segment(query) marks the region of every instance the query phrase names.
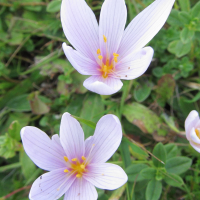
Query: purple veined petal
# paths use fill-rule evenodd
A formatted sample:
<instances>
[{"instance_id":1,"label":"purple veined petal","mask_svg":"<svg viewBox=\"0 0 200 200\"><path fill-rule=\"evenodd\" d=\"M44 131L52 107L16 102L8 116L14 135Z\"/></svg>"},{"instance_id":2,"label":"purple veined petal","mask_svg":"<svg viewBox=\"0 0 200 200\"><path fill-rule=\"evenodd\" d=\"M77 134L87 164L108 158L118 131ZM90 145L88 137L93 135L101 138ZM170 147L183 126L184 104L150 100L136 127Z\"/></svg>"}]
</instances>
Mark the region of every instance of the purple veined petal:
<instances>
[{"instance_id":1,"label":"purple veined petal","mask_svg":"<svg viewBox=\"0 0 200 200\"><path fill-rule=\"evenodd\" d=\"M72 175L64 173L65 168L61 168L61 169L54 170L50 172L46 173L42 175L34 181L30 191L29 198L32 200L55 200L60 198L63 194L67 192L67 191L71 186L75 180L76 178L77 177Z\"/></svg>"},{"instance_id":2,"label":"purple veined petal","mask_svg":"<svg viewBox=\"0 0 200 200\"><path fill-rule=\"evenodd\" d=\"M119 56L119 60L129 54L135 51L137 51L146 45L158 32L163 26L165 23L170 13L175 0L156 0L134 18L125 30L120 46L118 52Z\"/></svg>"},{"instance_id":3,"label":"purple veined petal","mask_svg":"<svg viewBox=\"0 0 200 200\"><path fill-rule=\"evenodd\" d=\"M79 158L77 159L81 160L81 158L84 154L85 150L84 135L84 133L81 127L79 122L68 113L64 113L61 120L60 131L60 140L63 147L65 151L67 156L70 160L74 158Z\"/></svg>"},{"instance_id":4,"label":"purple veined petal","mask_svg":"<svg viewBox=\"0 0 200 200\"><path fill-rule=\"evenodd\" d=\"M39 129L35 127L27 126L28 127L24 127L21 131L21 135L22 141L25 151L27 154L37 166L45 170L51 171L52 170L64 167L66 166L64 160L65 153L61 145L54 141L59 139L58 136L53 136L52 140L42 131Z\"/></svg>"},{"instance_id":5,"label":"purple veined petal","mask_svg":"<svg viewBox=\"0 0 200 200\"><path fill-rule=\"evenodd\" d=\"M75 180L73 184L70 188L66 193L64 199L65 200L97 200L98 196L97 192L95 188L91 183L87 181L83 178L79 178Z\"/></svg>"},{"instance_id":6,"label":"purple veined petal","mask_svg":"<svg viewBox=\"0 0 200 200\"><path fill-rule=\"evenodd\" d=\"M62 25L65 35L69 41L74 47L76 50L80 52L87 57L93 60L96 60L97 55L96 54L98 48L99 50L98 24L94 14L90 8L86 3L85 0L62 0L61 11L61 19Z\"/></svg>"},{"instance_id":7,"label":"purple veined petal","mask_svg":"<svg viewBox=\"0 0 200 200\"><path fill-rule=\"evenodd\" d=\"M85 179L91 183L96 187L101 189L112 190L116 189L122 186L127 182L128 178L126 174L122 168L117 165L106 163L101 163L97 164L92 164L90 165L88 170L89 170L88 174L84 176Z\"/></svg>"},{"instance_id":8,"label":"purple veined petal","mask_svg":"<svg viewBox=\"0 0 200 200\"><path fill-rule=\"evenodd\" d=\"M198 123L199 119L199 115L197 111L193 110L194 111L191 111L185 121L185 125L186 135L187 139L190 140L190 132L193 126L194 128L197 123Z\"/></svg>"},{"instance_id":9,"label":"purple veined petal","mask_svg":"<svg viewBox=\"0 0 200 200\"><path fill-rule=\"evenodd\" d=\"M112 60L113 53L117 53L118 48L122 38L126 22L127 16L127 11L126 7L125 2L124 0L105 0L102 6L101 12L100 15L99 29L100 45L102 51L102 55L105 56L106 54L106 45L107 43L107 48L111 58ZM106 36L107 40L106 44L105 44L103 35L104 36Z\"/></svg>"},{"instance_id":10,"label":"purple veined petal","mask_svg":"<svg viewBox=\"0 0 200 200\"><path fill-rule=\"evenodd\" d=\"M190 141L190 145L198 152L200 153L200 144L198 144L192 141Z\"/></svg>"},{"instance_id":11,"label":"purple veined petal","mask_svg":"<svg viewBox=\"0 0 200 200\"><path fill-rule=\"evenodd\" d=\"M64 52L69 61L72 65L80 74L85 75L100 75L100 71L98 70L98 66L97 62L94 61L89 58L86 57L77 51L72 49L71 47L66 45L66 43L63 43L62 47L63 47Z\"/></svg>"},{"instance_id":12,"label":"purple veined petal","mask_svg":"<svg viewBox=\"0 0 200 200\"><path fill-rule=\"evenodd\" d=\"M115 77L120 77L120 79L131 80L136 78L142 75L146 71L150 64L153 57L154 50L150 47L145 47L139 51L126 57L121 61L119 63L116 67L116 71L115 74L112 75Z\"/></svg>"},{"instance_id":13,"label":"purple veined petal","mask_svg":"<svg viewBox=\"0 0 200 200\"><path fill-rule=\"evenodd\" d=\"M122 137L122 130L120 122L118 118L114 115L109 114L104 116L98 121L95 131L94 136L86 140L85 145L85 157L87 157L91 164L92 163L103 163L107 161L114 153L118 148L120 144Z\"/></svg>"},{"instance_id":14,"label":"purple veined petal","mask_svg":"<svg viewBox=\"0 0 200 200\"><path fill-rule=\"evenodd\" d=\"M194 143L199 144L200 144L200 139L197 135L195 131L195 128L192 128L190 132L190 138Z\"/></svg>"},{"instance_id":15,"label":"purple veined petal","mask_svg":"<svg viewBox=\"0 0 200 200\"><path fill-rule=\"evenodd\" d=\"M83 86L84 84L84 87L91 91L101 95L110 95L115 93L120 90L123 85L123 84L120 79L110 77L104 78L101 76L92 76L90 77L84 81Z\"/></svg>"}]
</instances>

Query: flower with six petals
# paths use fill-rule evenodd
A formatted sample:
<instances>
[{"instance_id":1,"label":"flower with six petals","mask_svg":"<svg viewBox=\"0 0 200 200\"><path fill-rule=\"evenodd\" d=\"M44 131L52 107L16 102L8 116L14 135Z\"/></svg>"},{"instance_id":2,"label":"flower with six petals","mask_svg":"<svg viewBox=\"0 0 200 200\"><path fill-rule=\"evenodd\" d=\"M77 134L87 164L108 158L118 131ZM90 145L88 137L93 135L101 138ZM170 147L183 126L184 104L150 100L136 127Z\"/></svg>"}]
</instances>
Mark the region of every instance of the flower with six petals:
<instances>
[{"instance_id":1,"label":"flower with six petals","mask_svg":"<svg viewBox=\"0 0 200 200\"><path fill-rule=\"evenodd\" d=\"M94 135L88 138L84 142L84 133L78 121L72 117L69 113L66 113L62 116L60 128L60 139L58 135L54 135L51 140L44 132L37 128L29 126L25 127L21 130L21 136L24 148L28 155L37 166L45 170L50 171L44 174L37 179L36 179L31 188L29 196L30 200L55 200L60 198L65 193L64 200L96 200L98 196L95 187L103 189L113 190L118 188L127 182L127 175L121 167L113 164L105 163L113 154L119 146L122 138L122 132L121 125L118 118L111 114L103 116L98 122L95 131Z\"/></svg>"},{"instance_id":2,"label":"flower with six petals","mask_svg":"<svg viewBox=\"0 0 200 200\"><path fill-rule=\"evenodd\" d=\"M197 111L193 110L194 111L191 111L185 121L185 125L186 137L187 139L190 143L193 148L200 153L200 120L199 115Z\"/></svg>"},{"instance_id":3,"label":"flower with six petals","mask_svg":"<svg viewBox=\"0 0 200 200\"><path fill-rule=\"evenodd\" d=\"M84 81L83 85L89 90L102 95L109 95L115 93L120 90L123 84L120 79L130 80L141 76L147 69L153 57L153 49L150 47L144 47L158 32L162 27L166 21L169 15L175 0L156 0L133 19L124 31L127 15L127 10L124 0L105 0L102 6L100 15L99 26L93 12L84 0L62 0L61 11L61 21L64 32L68 40L76 50L74 50L64 42L63 47L66 56L75 69L80 73L84 75L92 75Z\"/></svg>"}]
</instances>

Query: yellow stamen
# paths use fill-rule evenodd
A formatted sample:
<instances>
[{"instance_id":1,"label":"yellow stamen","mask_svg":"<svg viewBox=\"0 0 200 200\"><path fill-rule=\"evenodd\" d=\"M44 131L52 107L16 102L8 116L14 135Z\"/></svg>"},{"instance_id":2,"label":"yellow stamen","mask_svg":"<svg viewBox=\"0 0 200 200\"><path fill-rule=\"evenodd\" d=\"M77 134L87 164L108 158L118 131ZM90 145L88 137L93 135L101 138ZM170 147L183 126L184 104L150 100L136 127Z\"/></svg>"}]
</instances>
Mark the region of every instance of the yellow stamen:
<instances>
[{"instance_id":1,"label":"yellow stamen","mask_svg":"<svg viewBox=\"0 0 200 200\"><path fill-rule=\"evenodd\" d=\"M86 160L87 159L83 156L82 155L82 160Z\"/></svg>"},{"instance_id":2,"label":"yellow stamen","mask_svg":"<svg viewBox=\"0 0 200 200\"><path fill-rule=\"evenodd\" d=\"M66 169L65 168L64 172L67 173L70 171Z\"/></svg>"},{"instance_id":3,"label":"yellow stamen","mask_svg":"<svg viewBox=\"0 0 200 200\"><path fill-rule=\"evenodd\" d=\"M83 176L81 174L77 174L76 177L79 178Z\"/></svg>"},{"instance_id":4,"label":"yellow stamen","mask_svg":"<svg viewBox=\"0 0 200 200\"><path fill-rule=\"evenodd\" d=\"M99 48L97 51L98 56L100 53L101 55L101 50Z\"/></svg>"},{"instance_id":5,"label":"yellow stamen","mask_svg":"<svg viewBox=\"0 0 200 200\"><path fill-rule=\"evenodd\" d=\"M115 57L119 57L119 54L113 53L114 58Z\"/></svg>"},{"instance_id":6,"label":"yellow stamen","mask_svg":"<svg viewBox=\"0 0 200 200\"><path fill-rule=\"evenodd\" d=\"M200 139L200 129L195 129L195 132L198 138Z\"/></svg>"},{"instance_id":7,"label":"yellow stamen","mask_svg":"<svg viewBox=\"0 0 200 200\"><path fill-rule=\"evenodd\" d=\"M77 161L77 158L73 158L72 161Z\"/></svg>"},{"instance_id":8,"label":"yellow stamen","mask_svg":"<svg viewBox=\"0 0 200 200\"><path fill-rule=\"evenodd\" d=\"M102 57L104 56L100 55L97 57L101 60L104 58Z\"/></svg>"},{"instance_id":9,"label":"yellow stamen","mask_svg":"<svg viewBox=\"0 0 200 200\"><path fill-rule=\"evenodd\" d=\"M117 64L118 60L118 59L115 55L114 57L114 60Z\"/></svg>"},{"instance_id":10,"label":"yellow stamen","mask_svg":"<svg viewBox=\"0 0 200 200\"><path fill-rule=\"evenodd\" d=\"M104 42L106 43L107 41L107 39L105 35L103 35Z\"/></svg>"},{"instance_id":11,"label":"yellow stamen","mask_svg":"<svg viewBox=\"0 0 200 200\"><path fill-rule=\"evenodd\" d=\"M85 165L80 165L81 169L85 169Z\"/></svg>"},{"instance_id":12,"label":"yellow stamen","mask_svg":"<svg viewBox=\"0 0 200 200\"><path fill-rule=\"evenodd\" d=\"M69 159L68 158L68 157L64 156L64 159L67 163Z\"/></svg>"}]
</instances>

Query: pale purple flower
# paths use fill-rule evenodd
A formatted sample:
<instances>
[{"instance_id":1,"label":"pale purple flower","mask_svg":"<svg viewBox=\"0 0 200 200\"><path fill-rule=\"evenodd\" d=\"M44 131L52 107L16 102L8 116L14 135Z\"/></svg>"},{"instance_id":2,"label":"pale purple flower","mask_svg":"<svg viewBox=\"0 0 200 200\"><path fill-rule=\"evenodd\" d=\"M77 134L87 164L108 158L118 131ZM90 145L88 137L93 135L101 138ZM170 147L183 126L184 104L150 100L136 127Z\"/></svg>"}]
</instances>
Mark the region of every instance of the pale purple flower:
<instances>
[{"instance_id":1,"label":"pale purple flower","mask_svg":"<svg viewBox=\"0 0 200 200\"><path fill-rule=\"evenodd\" d=\"M193 110L194 111L191 111L185 121L185 125L186 137L187 139L190 143L193 148L200 153L200 120L199 115L197 111Z\"/></svg>"},{"instance_id":2,"label":"pale purple flower","mask_svg":"<svg viewBox=\"0 0 200 200\"><path fill-rule=\"evenodd\" d=\"M119 188L127 182L127 175L121 167L113 164L105 163L113 154L119 146L122 138L122 129L118 118L111 114L103 116L98 122L95 131L94 135L84 141L84 133L78 121L72 117L69 113L66 113L62 116L60 128L60 139L58 135L54 135L51 140L43 131L37 128L29 126L25 127L21 130L21 136L24 148L28 155L37 166L45 170L50 171L44 174L34 181L29 196L30 200L55 200L59 198L65 193L64 200L96 200L98 196L95 187L103 189L113 190Z\"/></svg>"},{"instance_id":3,"label":"pale purple flower","mask_svg":"<svg viewBox=\"0 0 200 200\"><path fill-rule=\"evenodd\" d=\"M124 0L105 0L102 6L100 17L99 26L93 12L84 0L62 0L61 11L61 21L64 32L68 40L76 50L74 50L64 42L63 47L66 56L75 69L80 73L84 75L92 75L84 81L83 85L89 90L102 95L109 95L115 93L120 90L123 84L120 79L130 80L141 76L147 69L152 59L154 50L150 47L144 47L158 32L162 27L166 21L169 15L175 0L156 0L133 19L125 30L125 26L127 15L127 9Z\"/></svg>"}]
</instances>

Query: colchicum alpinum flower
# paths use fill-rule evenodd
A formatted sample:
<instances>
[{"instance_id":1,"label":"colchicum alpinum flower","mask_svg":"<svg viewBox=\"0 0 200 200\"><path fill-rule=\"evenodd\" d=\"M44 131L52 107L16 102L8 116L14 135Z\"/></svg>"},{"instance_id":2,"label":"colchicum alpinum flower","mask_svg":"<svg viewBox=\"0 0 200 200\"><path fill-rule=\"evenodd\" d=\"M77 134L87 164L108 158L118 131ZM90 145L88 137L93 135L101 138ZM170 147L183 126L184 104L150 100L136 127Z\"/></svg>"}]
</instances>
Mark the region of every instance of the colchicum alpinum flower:
<instances>
[{"instance_id":1,"label":"colchicum alpinum flower","mask_svg":"<svg viewBox=\"0 0 200 200\"><path fill-rule=\"evenodd\" d=\"M58 135L54 135L51 140L44 132L37 128L29 126L25 127L21 130L21 136L24 148L28 155L37 166L45 170L50 171L44 174L34 181L29 196L30 200L55 200L60 198L65 193L64 200L96 200L98 196L95 187L103 189L113 190L119 188L127 182L127 176L122 168L113 164L105 163L113 154L119 146L122 138L122 132L121 125L118 118L116 116L109 114L101 118L97 124L94 135L84 141L84 133L78 121L72 117L69 113L66 113L62 116L60 128L60 139Z\"/></svg>"},{"instance_id":2,"label":"colchicum alpinum flower","mask_svg":"<svg viewBox=\"0 0 200 200\"><path fill-rule=\"evenodd\" d=\"M102 95L109 95L115 93L120 90L123 84L120 79L130 80L141 76L147 69L152 59L154 50L150 47L144 47L158 32L162 27L166 21L169 15L175 0L156 0L139 14L135 17L124 31L127 15L127 9L124 0L105 0L102 6L100 16L99 27L96 18L90 7L86 4L85 0L62 0L61 11L61 21L64 32L68 40L76 50L74 50L64 42L63 47L66 56L75 69L80 73L84 75L90 75L92 76L85 80L83 85L89 90Z\"/></svg>"},{"instance_id":3,"label":"colchicum alpinum flower","mask_svg":"<svg viewBox=\"0 0 200 200\"><path fill-rule=\"evenodd\" d=\"M187 139L190 143L193 148L200 153L200 120L199 115L197 111L193 110L194 111L191 111L185 121L185 125L186 137Z\"/></svg>"}]
</instances>

